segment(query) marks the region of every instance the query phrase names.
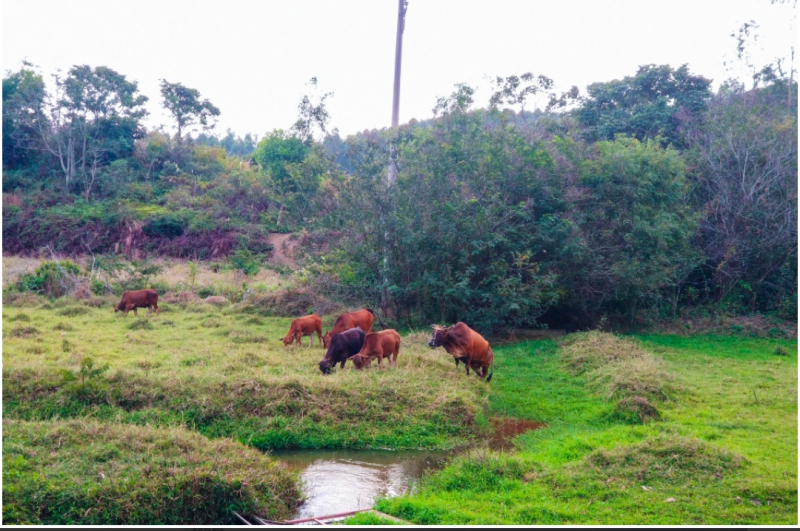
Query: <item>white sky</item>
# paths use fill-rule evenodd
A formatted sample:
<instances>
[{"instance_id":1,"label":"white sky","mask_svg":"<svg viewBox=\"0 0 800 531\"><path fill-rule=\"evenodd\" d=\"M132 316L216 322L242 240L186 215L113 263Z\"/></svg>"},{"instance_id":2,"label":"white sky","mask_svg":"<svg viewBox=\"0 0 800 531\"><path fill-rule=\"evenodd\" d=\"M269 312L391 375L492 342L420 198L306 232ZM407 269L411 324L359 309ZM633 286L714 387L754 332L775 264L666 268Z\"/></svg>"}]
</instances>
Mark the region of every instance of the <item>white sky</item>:
<instances>
[{"instance_id":1,"label":"white sky","mask_svg":"<svg viewBox=\"0 0 800 531\"><path fill-rule=\"evenodd\" d=\"M390 126L394 64L397 0L370 0L2 0L3 70L18 70L23 57L39 67L47 81L58 68L64 73L73 65L107 66L137 82L141 93L149 97L147 126L172 123L161 107L159 78L197 89L222 111L215 133L222 135L228 127L241 137L248 132L261 136L275 128L289 128L297 118L297 105L311 76L318 77L320 90L335 93L328 103L332 127L338 127L341 135ZM730 35L744 22L754 20L761 25L757 64L761 65L777 56L788 56L797 36L790 5L770 5L770 0L526 0L410 0L404 37L400 114L400 122L430 118L437 97L450 94L455 83L466 82L479 88L475 106L486 107L489 86L486 76L505 76L530 72L551 77L561 91L575 84L584 92L587 84L630 76L643 64L689 65L691 72L714 79L714 87L729 76L722 62L734 57L735 41Z\"/></svg>"}]
</instances>

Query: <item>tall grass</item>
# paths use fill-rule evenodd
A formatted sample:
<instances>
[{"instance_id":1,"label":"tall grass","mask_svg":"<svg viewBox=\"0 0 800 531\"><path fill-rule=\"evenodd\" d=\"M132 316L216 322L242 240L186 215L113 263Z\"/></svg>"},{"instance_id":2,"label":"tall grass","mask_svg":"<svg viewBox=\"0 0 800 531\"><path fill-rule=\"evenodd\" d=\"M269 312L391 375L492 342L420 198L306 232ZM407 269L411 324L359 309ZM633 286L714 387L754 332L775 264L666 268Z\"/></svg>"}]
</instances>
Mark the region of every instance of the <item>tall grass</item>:
<instances>
[{"instance_id":1,"label":"tall grass","mask_svg":"<svg viewBox=\"0 0 800 531\"><path fill-rule=\"evenodd\" d=\"M289 328L291 318L253 317L207 304L161 305L160 316L125 316L113 313L110 306L97 308L56 301L57 308L5 308L3 315L8 325L22 313L31 319L4 338L3 390L4 416L32 420L91 417L141 425L189 427L211 437L232 437L256 448L448 448L464 445L489 429L483 414L488 399L487 386L476 378L467 378L442 351L430 351L423 336L404 338L397 369L356 371L349 365L331 375L321 375L317 363L325 354L321 347L284 347L281 339ZM101 376L82 382L64 378L65 371L77 374L84 358L111 367Z\"/></svg>"},{"instance_id":2,"label":"tall grass","mask_svg":"<svg viewBox=\"0 0 800 531\"><path fill-rule=\"evenodd\" d=\"M86 420L31 422L3 419L3 520L5 524L42 525L117 525L236 524L233 511L252 512L276 519L289 517L301 495L297 476L274 460L231 440L210 440L181 428L159 429Z\"/></svg>"}]
</instances>

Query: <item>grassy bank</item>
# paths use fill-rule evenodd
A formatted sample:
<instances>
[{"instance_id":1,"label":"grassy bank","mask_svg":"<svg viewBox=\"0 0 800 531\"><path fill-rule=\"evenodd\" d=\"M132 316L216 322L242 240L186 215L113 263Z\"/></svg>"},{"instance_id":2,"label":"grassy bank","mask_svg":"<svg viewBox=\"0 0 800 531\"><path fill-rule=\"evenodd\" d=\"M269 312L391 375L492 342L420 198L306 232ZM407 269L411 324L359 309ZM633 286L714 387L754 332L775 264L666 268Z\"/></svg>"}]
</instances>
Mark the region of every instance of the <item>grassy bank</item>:
<instances>
[{"instance_id":1,"label":"grassy bank","mask_svg":"<svg viewBox=\"0 0 800 531\"><path fill-rule=\"evenodd\" d=\"M211 440L181 428L159 429L85 420L34 422L3 419L3 523L8 524L41 525L117 525L236 524L233 511L252 512L276 519L289 517L300 494L296 475L261 453L230 440Z\"/></svg>"},{"instance_id":2,"label":"grassy bank","mask_svg":"<svg viewBox=\"0 0 800 531\"><path fill-rule=\"evenodd\" d=\"M485 384L456 372L446 354L428 350L424 333L404 338L397 370L355 372L351 366L324 377L316 365L325 353L320 347L284 347L281 341L292 319L243 314L228 306L222 309L209 304L163 305L160 316L137 317L113 313L110 305L97 308L65 300L32 307L3 309L3 417L34 421L84 417L121 423L164 427L183 426L210 437L232 437L255 448L449 448L467 443L488 428L483 414L488 398Z\"/></svg>"},{"instance_id":3,"label":"grassy bank","mask_svg":"<svg viewBox=\"0 0 800 531\"><path fill-rule=\"evenodd\" d=\"M642 336L638 348L649 352L653 361L670 379L661 398L652 398L662 420L641 423L619 412L620 391L613 391L612 379L599 377L604 370L575 371L575 356L566 355L567 346L549 342L526 343L495 349L498 372L509 376L493 380L489 408L491 414L544 421L548 427L519 437L515 453L495 453L479 449L461 456L442 471L426 479L415 494L379 501L377 509L418 524L797 524L797 341L711 336ZM777 346L786 349L788 356L775 355Z\"/></svg>"}]
</instances>

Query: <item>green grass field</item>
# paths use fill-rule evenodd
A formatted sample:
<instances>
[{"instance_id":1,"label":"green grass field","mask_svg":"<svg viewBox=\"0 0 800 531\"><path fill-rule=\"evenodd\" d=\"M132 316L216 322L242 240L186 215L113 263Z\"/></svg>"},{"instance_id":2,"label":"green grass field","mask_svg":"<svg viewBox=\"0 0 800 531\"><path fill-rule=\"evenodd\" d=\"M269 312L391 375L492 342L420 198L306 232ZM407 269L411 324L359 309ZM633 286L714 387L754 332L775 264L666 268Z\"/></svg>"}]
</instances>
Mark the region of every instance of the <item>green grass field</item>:
<instances>
[{"instance_id":1,"label":"green grass field","mask_svg":"<svg viewBox=\"0 0 800 531\"><path fill-rule=\"evenodd\" d=\"M325 353L319 346L285 348L280 340L292 320L244 313L207 304L163 305L160 316L124 316L112 312L112 300L99 307L66 299L48 302L29 300L26 306L3 307L4 522L11 523L220 523L233 507L282 518L299 496L295 479L251 448L455 448L474 443L490 433L489 416L514 417L544 422L547 427L516 438L516 451L499 453L477 448L460 454L449 467L425 479L413 495L381 500L375 508L416 524L797 524L797 341L726 336L640 336L633 342L606 334L572 335L561 341L536 341L495 348L497 370L490 385L457 370L445 351L428 349L425 331L404 336L397 369L357 372L351 366L324 377L316 365ZM627 410L619 404L633 396L656 411L657 421ZM190 485L203 485L183 512L164 500L183 500ZM263 459L264 486L247 478L255 459ZM125 480L107 484L96 478L110 469ZM206 455L223 455L224 465L208 470ZM90 503L102 493L104 511L88 511ZM225 506L197 502L214 492ZM155 481L152 470L170 470L169 479ZM143 438L154 442L143 450L130 442ZM90 452L77 451L81 439L92 441ZM61 520L41 507L58 507ZM237 490L238 481L253 487ZM776 355L780 346L789 356Z\"/></svg>"},{"instance_id":2,"label":"green grass field","mask_svg":"<svg viewBox=\"0 0 800 531\"><path fill-rule=\"evenodd\" d=\"M463 455L444 470L426 479L415 494L379 501L377 509L418 524L797 524L797 341L707 336L688 337L651 335L638 337L643 347L661 357L673 380L670 395L658 402L662 420L643 424L623 422L615 410L614 401L606 399L585 377L572 375L555 342L526 343L496 349L498 377L492 381L489 414L534 419L547 423L548 427L516 438L517 452L502 454L478 450ZM776 347L786 348L788 357L775 355Z\"/></svg>"},{"instance_id":3,"label":"green grass field","mask_svg":"<svg viewBox=\"0 0 800 531\"><path fill-rule=\"evenodd\" d=\"M184 426L211 437L231 437L258 449L301 448L449 448L466 444L488 428L483 414L488 397L485 386L475 379L466 380L450 369L453 361L427 348L423 335L406 336L398 360L398 370L355 371L351 364L329 376L322 375L317 364L326 352L320 347L285 347L281 341L292 319L258 317L208 305L163 306L160 316L138 317L71 303L60 308L4 308L3 400L4 416L29 420L84 417L150 426ZM107 372L90 379L80 379L81 363L90 357L96 367L109 364Z\"/></svg>"}]
</instances>

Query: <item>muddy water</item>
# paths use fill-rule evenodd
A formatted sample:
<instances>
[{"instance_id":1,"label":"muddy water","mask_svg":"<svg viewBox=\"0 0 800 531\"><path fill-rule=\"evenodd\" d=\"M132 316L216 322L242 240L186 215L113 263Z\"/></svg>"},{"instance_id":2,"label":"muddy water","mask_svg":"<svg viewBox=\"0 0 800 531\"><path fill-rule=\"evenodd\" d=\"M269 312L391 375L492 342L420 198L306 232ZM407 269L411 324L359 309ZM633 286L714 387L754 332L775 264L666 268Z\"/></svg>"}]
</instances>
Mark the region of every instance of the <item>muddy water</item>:
<instances>
[{"instance_id":1,"label":"muddy water","mask_svg":"<svg viewBox=\"0 0 800 531\"><path fill-rule=\"evenodd\" d=\"M274 451L272 455L300 473L304 486L305 502L295 511L294 519L334 514L372 507L377 497L390 497L407 493L425 473L441 469L458 452L452 451L386 451L364 450L296 450L292 451ZM494 433L492 438L479 445L484 445L494 450L514 450L513 438L528 431L543 428L544 424L533 421L510 418L490 418Z\"/></svg>"},{"instance_id":2,"label":"muddy water","mask_svg":"<svg viewBox=\"0 0 800 531\"><path fill-rule=\"evenodd\" d=\"M488 442L488 446L494 450L513 450L515 447L512 440L517 436L532 430L537 430L547 426L543 423L529 420L512 418L492 417L490 421L492 425L494 433L492 438Z\"/></svg>"},{"instance_id":3,"label":"muddy water","mask_svg":"<svg viewBox=\"0 0 800 531\"><path fill-rule=\"evenodd\" d=\"M332 514L373 507L375 498L383 496L395 496L406 493L425 472L441 469L454 452L412 451L331 450L300 450L296 451L274 451L272 455L300 473L303 481L306 500L296 511L294 519Z\"/></svg>"}]
</instances>

